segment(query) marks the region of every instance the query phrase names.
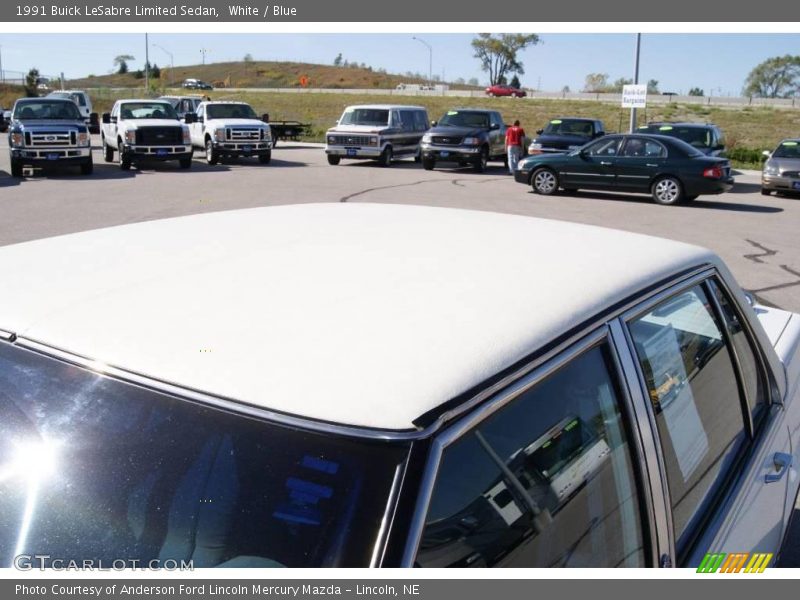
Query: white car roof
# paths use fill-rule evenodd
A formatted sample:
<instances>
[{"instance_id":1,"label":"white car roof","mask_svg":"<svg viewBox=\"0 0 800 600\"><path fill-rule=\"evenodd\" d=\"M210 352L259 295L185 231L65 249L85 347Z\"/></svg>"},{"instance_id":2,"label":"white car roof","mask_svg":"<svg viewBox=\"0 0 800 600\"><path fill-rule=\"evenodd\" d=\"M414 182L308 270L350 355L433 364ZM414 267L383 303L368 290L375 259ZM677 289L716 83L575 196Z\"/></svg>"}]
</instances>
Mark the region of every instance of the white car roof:
<instances>
[{"instance_id":1,"label":"white car roof","mask_svg":"<svg viewBox=\"0 0 800 600\"><path fill-rule=\"evenodd\" d=\"M362 104L358 105L349 105L344 110L359 109L397 110L404 109L410 109L426 111L427 113L427 108L420 106L388 104Z\"/></svg>"},{"instance_id":2,"label":"white car roof","mask_svg":"<svg viewBox=\"0 0 800 600\"><path fill-rule=\"evenodd\" d=\"M5 282L0 310L0 328L105 364L271 410L347 425L394 430L413 429L413 421L529 355L571 328L644 287L681 269L718 260L709 251L677 242L584 225L475 211L390 205L336 204L284 206L212 213L97 230L0 248L0 280Z\"/></svg>"}]
</instances>

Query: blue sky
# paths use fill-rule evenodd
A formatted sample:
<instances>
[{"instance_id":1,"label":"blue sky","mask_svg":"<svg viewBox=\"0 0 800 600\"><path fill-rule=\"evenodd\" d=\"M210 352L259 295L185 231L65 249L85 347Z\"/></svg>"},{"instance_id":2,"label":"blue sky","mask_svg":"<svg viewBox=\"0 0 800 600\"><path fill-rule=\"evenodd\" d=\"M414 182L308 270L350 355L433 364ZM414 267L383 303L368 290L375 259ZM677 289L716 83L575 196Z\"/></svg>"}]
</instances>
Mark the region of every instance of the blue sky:
<instances>
[{"instance_id":1,"label":"blue sky","mask_svg":"<svg viewBox=\"0 0 800 600\"><path fill-rule=\"evenodd\" d=\"M206 60L210 62L238 60L248 53L261 60L292 60L330 64L340 51L346 59L397 73L412 71L427 74L429 51L410 34L150 34L150 59L160 65L169 65L169 55L152 44L157 44L173 54L175 66L201 63L201 48L207 49ZM643 34L640 80L658 79L662 91L684 92L696 86L716 95L739 95L746 76L753 66L770 56L800 53L800 34ZM591 72L607 72L611 80L632 76L633 64L634 34L542 34L542 44L525 50L521 55L527 73L521 78L523 85L536 88L540 80L542 90L557 91L568 85L574 92L582 88L585 75ZM113 56L129 53L137 58L130 64L135 69L144 62L144 34L0 34L3 68L7 71L25 71L35 65L43 74L56 75L62 71L69 77L108 73L113 67ZM487 80L470 48L471 34L426 34L419 35L433 47L433 71L447 80L476 77L483 83Z\"/></svg>"}]
</instances>

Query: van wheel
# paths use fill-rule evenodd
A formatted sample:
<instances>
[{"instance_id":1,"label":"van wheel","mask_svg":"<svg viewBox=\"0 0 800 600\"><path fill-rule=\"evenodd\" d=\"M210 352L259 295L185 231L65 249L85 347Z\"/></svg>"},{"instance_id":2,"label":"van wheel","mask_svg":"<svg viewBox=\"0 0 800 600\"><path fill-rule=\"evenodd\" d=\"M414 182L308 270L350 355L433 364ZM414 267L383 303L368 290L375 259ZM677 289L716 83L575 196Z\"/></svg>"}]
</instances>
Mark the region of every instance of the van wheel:
<instances>
[{"instance_id":1,"label":"van wheel","mask_svg":"<svg viewBox=\"0 0 800 600\"><path fill-rule=\"evenodd\" d=\"M429 158L423 157L421 163L422 161L422 165L425 170L433 170L435 167L435 161L433 158Z\"/></svg>"},{"instance_id":2,"label":"van wheel","mask_svg":"<svg viewBox=\"0 0 800 600\"><path fill-rule=\"evenodd\" d=\"M87 176L93 174L93 162L90 156L89 161L83 162L80 167L81 174Z\"/></svg>"},{"instance_id":3,"label":"van wheel","mask_svg":"<svg viewBox=\"0 0 800 600\"><path fill-rule=\"evenodd\" d=\"M341 159L340 156L336 155L328 154L327 157L328 164L334 166L339 165Z\"/></svg>"},{"instance_id":4,"label":"van wheel","mask_svg":"<svg viewBox=\"0 0 800 600\"><path fill-rule=\"evenodd\" d=\"M10 164L11 172L12 177L19 178L23 177L23 164L21 161L12 159Z\"/></svg>"},{"instance_id":5,"label":"van wheel","mask_svg":"<svg viewBox=\"0 0 800 600\"><path fill-rule=\"evenodd\" d=\"M655 181L651 189L653 200L657 203L663 205L673 205L678 204L683 201L684 195L681 183L677 178L670 176L665 176Z\"/></svg>"},{"instance_id":6,"label":"van wheel","mask_svg":"<svg viewBox=\"0 0 800 600\"><path fill-rule=\"evenodd\" d=\"M380 166L385 168L386 167L390 167L392 163L392 150L391 146L387 146L382 152L380 156L378 161Z\"/></svg>"},{"instance_id":7,"label":"van wheel","mask_svg":"<svg viewBox=\"0 0 800 600\"><path fill-rule=\"evenodd\" d=\"M113 162L114 158L114 150L108 145L104 136L103 135L102 142L102 146L104 158L105 162L109 163Z\"/></svg>"},{"instance_id":8,"label":"van wheel","mask_svg":"<svg viewBox=\"0 0 800 600\"><path fill-rule=\"evenodd\" d=\"M531 185L534 192L543 195L552 195L556 193L558 189L558 179L555 172L548 168L539 168L534 171L531 178Z\"/></svg>"},{"instance_id":9,"label":"van wheel","mask_svg":"<svg viewBox=\"0 0 800 600\"><path fill-rule=\"evenodd\" d=\"M207 138L205 145L205 153L207 164L212 165L216 165L219 161L219 153L214 147L212 142L210 138Z\"/></svg>"}]
</instances>

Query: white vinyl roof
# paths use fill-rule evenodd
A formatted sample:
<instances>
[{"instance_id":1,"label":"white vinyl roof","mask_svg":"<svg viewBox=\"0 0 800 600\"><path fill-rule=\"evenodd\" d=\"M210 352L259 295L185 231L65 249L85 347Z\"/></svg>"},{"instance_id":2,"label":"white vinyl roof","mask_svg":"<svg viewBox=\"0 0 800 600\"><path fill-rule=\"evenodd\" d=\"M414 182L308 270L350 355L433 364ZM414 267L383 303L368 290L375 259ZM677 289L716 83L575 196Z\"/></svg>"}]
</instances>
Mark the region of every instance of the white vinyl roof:
<instances>
[{"instance_id":1,"label":"white vinyl roof","mask_svg":"<svg viewBox=\"0 0 800 600\"><path fill-rule=\"evenodd\" d=\"M206 214L97 230L0 248L0 278L3 282L0 329L134 372L277 411L349 425L398 430L411 429L415 419L521 359L570 328L653 281L690 266L716 260L707 250L661 239L576 224L483 212L393 205L316 204L263 208Z\"/></svg>"}]
</instances>

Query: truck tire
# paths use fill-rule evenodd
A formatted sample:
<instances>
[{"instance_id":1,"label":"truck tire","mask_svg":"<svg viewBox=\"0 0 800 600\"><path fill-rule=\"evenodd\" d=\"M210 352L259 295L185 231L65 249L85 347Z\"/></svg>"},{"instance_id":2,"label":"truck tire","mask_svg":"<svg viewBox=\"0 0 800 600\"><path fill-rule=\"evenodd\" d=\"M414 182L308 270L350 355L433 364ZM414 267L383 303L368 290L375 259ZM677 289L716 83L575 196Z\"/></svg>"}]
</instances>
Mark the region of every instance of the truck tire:
<instances>
[{"instance_id":1,"label":"truck tire","mask_svg":"<svg viewBox=\"0 0 800 600\"><path fill-rule=\"evenodd\" d=\"M114 150L108 145L106 140L104 136L102 138L102 146L104 158L104 162L110 163L114 161Z\"/></svg>"},{"instance_id":2,"label":"truck tire","mask_svg":"<svg viewBox=\"0 0 800 600\"><path fill-rule=\"evenodd\" d=\"M19 178L23 177L23 163L18 160L11 159L10 165L12 177Z\"/></svg>"},{"instance_id":3,"label":"truck tire","mask_svg":"<svg viewBox=\"0 0 800 600\"><path fill-rule=\"evenodd\" d=\"M271 161L271 151L267 152L259 155L258 158L260 164L269 164Z\"/></svg>"},{"instance_id":4,"label":"truck tire","mask_svg":"<svg viewBox=\"0 0 800 600\"><path fill-rule=\"evenodd\" d=\"M484 147L481 150L480 154L474 159L473 166L473 170L478 173L481 173L485 171L488 163L489 157L488 149Z\"/></svg>"},{"instance_id":5,"label":"truck tire","mask_svg":"<svg viewBox=\"0 0 800 600\"><path fill-rule=\"evenodd\" d=\"M91 156L88 161L81 163L80 167L80 171L82 175L87 176L93 174L93 161Z\"/></svg>"},{"instance_id":6,"label":"truck tire","mask_svg":"<svg viewBox=\"0 0 800 600\"><path fill-rule=\"evenodd\" d=\"M329 164L330 165L335 166L339 164L341 159L340 156L336 155L328 154L327 156L327 160Z\"/></svg>"},{"instance_id":7,"label":"truck tire","mask_svg":"<svg viewBox=\"0 0 800 600\"><path fill-rule=\"evenodd\" d=\"M118 154L118 164L121 170L125 171L130 170L132 164L130 158L122 149L123 148L121 140L118 140L118 145L119 149Z\"/></svg>"},{"instance_id":8,"label":"truck tire","mask_svg":"<svg viewBox=\"0 0 800 600\"><path fill-rule=\"evenodd\" d=\"M213 144L210 138L206 138L205 145L205 154L206 160L208 165L216 165L219 161L220 156L218 151L213 147Z\"/></svg>"},{"instance_id":9,"label":"truck tire","mask_svg":"<svg viewBox=\"0 0 800 600\"><path fill-rule=\"evenodd\" d=\"M193 162L191 157L187 158L183 158L179 159L179 167L182 169L190 169L192 165L192 161Z\"/></svg>"},{"instance_id":10,"label":"truck tire","mask_svg":"<svg viewBox=\"0 0 800 600\"><path fill-rule=\"evenodd\" d=\"M423 157L422 160L422 165L425 170L433 170L435 167L435 159L431 158Z\"/></svg>"}]
</instances>

